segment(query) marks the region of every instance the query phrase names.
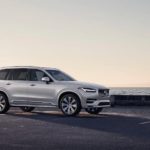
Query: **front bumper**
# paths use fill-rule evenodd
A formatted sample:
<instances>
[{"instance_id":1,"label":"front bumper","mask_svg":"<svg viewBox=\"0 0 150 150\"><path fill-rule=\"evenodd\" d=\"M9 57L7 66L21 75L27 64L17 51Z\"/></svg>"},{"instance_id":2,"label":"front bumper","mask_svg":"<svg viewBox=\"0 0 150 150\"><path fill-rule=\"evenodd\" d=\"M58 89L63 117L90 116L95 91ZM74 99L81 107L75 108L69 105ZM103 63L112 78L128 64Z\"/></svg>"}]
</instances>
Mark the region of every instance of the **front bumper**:
<instances>
[{"instance_id":1,"label":"front bumper","mask_svg":"<svg viewBox=\"0 0 150 150\"><path fill-rule=\"evenodd\" d=\"M96 90L98 91L94 93L95 92L91 93L93 92L84 92L83 90L79 90L80 92L80 96L82 107L83 108L102 108L109 107L111 106L110 97L108 92L106 93L105 94L105 89L98 89L100 90ZM109 90L107 89L106 89L107 91Z\"/></svg>"},{"instance_id":2,"label":"front bumper","mask_svg":"<svg viewBox=\"0 0 150 150\"><path fill-rule=\"evenodd\" d=\"M87 107L90 108L94 108L92 107L97 108L101 108L110 107L111 105L110 100L97 100L91 103L87 103Z\"/></svg>"}]
</instances>

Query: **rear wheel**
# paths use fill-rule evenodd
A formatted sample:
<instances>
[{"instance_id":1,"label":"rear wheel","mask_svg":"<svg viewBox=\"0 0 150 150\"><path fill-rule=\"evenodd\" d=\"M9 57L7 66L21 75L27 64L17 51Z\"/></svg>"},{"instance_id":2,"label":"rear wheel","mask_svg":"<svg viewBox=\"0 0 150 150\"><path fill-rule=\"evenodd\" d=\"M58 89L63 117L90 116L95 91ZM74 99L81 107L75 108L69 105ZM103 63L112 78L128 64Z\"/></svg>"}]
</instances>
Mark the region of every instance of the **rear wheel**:
<instances>
[{"instance_id":1,"label":"rear wheel","mask_svg":"<svg viewBox=\"0 0 150 150\"><path fill-rule=\"evenodd\" d=\"M6 95L2 93L0 93L0 114L5 113L9 110L10 106L9 105L8 99Z\"/></svg>"},{"instance_id":2,"label":"rear wheel","mask_svg":"<svg viewBox=\"0 0 150 150\"><path fill-rule=\"evenodd\" d=\"M68 116L74 116L78 114L79 114L79 113L81 110L81 105L80 100L76 95L72 94L67 94L63 96L60 100L60 108L63 113Z\"/></svg>"},{"instance_id":3,"label":"rear wheel","mask_svg":"<svg viewBox=\"0 0 150 150\"><path fill-rule=\"evenodd\" d=\"M20 107L22 111L26 112L30 112L34 110L35 108L34 107L30 107L24 106L25 107Z\"/></svg>"},{"instance_id":4,"label":"rear wheel","mask_svg":"<svg viewBox=\"0 0 150 150\"><path fill-rule=\"evenodd\" d=\"M104 108L86 108L85 111L91 114L99 114L102 110Z\"/></svg>"}]
</instances>

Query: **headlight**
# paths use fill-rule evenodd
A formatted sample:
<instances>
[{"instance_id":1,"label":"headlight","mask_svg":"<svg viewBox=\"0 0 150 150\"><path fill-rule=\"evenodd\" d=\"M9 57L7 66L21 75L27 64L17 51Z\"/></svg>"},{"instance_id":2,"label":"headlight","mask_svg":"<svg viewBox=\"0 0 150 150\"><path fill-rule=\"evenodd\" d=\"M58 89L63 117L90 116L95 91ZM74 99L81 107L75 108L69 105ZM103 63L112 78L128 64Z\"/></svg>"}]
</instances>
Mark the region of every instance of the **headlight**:
<instances>
[{"instance_id":1,"label":"headlight","mask_svg":"<svg viewBox=\"0 0 150 150\"><path fill-rule=\"evenodd\" d=\"M84 91L85 92L92 93L96 93L97 90L96 89L88 88L78 88Z\"/></svg>"}]
</instances>

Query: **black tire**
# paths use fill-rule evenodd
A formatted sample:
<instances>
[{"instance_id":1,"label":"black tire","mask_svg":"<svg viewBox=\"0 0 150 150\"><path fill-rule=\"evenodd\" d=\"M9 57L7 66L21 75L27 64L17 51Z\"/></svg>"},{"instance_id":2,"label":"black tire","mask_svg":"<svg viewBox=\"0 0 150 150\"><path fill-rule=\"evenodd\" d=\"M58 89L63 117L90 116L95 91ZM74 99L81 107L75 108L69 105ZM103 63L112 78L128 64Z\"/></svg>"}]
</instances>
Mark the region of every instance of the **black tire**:
<instances>
[{"instance_id":1,"label":"black tire","mask_svg":"<svg viewBox=\"0 0 150 150\"><path fill-rule=\"evenodd\" d=\"M22 106L24 107L20 107L22 111L27 112L31 112L36 108L32 107Z\"/></svg>"},{"instance_id":2,"label":"black tire","mask_svg":"<svg viewBox=\"0 0 150 150\"><path fill-rule=\"evenodd\" d=\"M59 103L60 108L64 115L69 116L75 116L79 114L81 110L81 106L80 99L74 94L67 94L63 96L62 96Z\"/></svg>"},{"instance_id":3,"label":"black tire","mask_svg":"<svg viewBox=\"0 0 150 150\"><path fill-rule=\"evenodd\" d=\"M8 98L5 94L1 93L0 94L0 114L6 113L9 109L10 107L8 100Z\"/></svg>"},{"instance_id":4,"label":"black tire","mask_svg":"<svg viewBox=\"0 0 150 150\"><path fill-rule=\"evenodd\" d=\"M104 108L86 108L85 111L91 114L99 114L102 110Z\"/></svg>"}]
</instances>

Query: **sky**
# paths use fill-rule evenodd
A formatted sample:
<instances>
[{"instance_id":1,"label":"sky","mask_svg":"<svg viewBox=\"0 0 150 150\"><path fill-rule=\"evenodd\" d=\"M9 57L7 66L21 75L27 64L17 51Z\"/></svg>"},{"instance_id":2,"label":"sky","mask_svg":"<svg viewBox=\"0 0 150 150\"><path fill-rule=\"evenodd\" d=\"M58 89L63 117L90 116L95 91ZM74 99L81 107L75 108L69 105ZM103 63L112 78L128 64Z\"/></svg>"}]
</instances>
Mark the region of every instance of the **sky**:
<instances>
[{"instance_id":1,"label":"sky","mask_svg":"<svg viewBox=\"0 0 150 150\"><path fill-rule=\"evenodd\" d=\"M7 66L21 66L42 66L58 68L66 72L78 80L97 83L109 86L150 86L150 7L150 0L0 0L0 67Z\"/></svg>"}]
</instances>

